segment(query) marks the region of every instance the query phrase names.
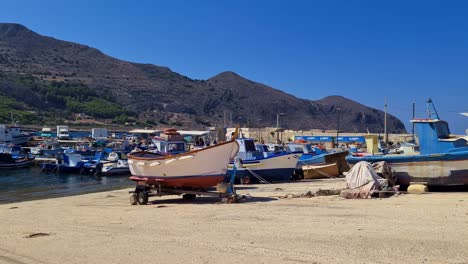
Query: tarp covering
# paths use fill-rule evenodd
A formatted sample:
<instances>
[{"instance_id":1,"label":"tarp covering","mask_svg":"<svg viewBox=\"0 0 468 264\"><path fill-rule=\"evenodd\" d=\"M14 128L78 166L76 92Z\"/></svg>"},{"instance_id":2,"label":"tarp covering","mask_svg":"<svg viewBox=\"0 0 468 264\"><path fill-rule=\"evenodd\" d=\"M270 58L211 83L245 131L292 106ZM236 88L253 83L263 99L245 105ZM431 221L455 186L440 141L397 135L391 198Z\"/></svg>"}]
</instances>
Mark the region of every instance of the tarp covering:
<instances>
[{"instance_id":1,"label":"tarp covering","mask_svg":"<svg viewBox=\"0 0 468 264\"><path fill-rule=\"evenodd\" d=\"M350 190L345 193L345 198L370 198L373 192L377 191L381 189L385 186L387 186L387 180L382 178L378 175L374 169L371 164L365 161L362 161L355 164L352 169L348 172L345 179L347 186Z\"/></svg>"}]
</instances>

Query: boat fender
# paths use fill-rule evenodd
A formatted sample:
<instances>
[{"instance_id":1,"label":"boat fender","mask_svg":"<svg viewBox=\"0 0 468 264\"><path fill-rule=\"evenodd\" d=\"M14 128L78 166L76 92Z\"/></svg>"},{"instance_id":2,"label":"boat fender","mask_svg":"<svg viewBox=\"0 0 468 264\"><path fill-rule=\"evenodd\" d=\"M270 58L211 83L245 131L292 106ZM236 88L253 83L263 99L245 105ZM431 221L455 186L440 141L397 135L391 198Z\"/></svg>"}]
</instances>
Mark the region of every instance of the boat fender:
<instances>
[{"instance_id":1,"label":"boat fender","mask_svg":"<svg viewBox=\"0 0 468 264\"><path fill-rule=\"evenodd\" d=\"M151 164L150 162L150 167L153 167L162 164L159 162L152 162Z\"/></svg>"},{"instance_id":2,"label":"boat fender","mask_svg":"<svg viewBox=\"0 0 468 264\"><path fill-rule=\"evenodd\" d=\"M164 163L167 164L171 163L177 160L175 159L172 159L168 160Z\"/></svg>"},{"instance_id":3,"label":"boat fender","mask_svg":"<svg viewBox=\"0 0 468 264\"><path fill-rule=\"evenodd\" d=\"M137 162L136 165L139 166L144 166L145 164L145 162L139 161L141 162Z\"/></svg>"}]
</instances>

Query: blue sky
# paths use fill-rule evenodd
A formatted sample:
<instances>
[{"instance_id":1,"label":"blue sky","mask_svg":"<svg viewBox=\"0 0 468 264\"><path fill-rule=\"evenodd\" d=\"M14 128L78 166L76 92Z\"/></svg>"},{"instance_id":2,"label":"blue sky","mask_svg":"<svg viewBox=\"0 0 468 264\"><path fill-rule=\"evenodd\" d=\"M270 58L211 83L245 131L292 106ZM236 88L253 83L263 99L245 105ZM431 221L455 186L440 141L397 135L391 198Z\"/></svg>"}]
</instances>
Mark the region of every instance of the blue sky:
<instances>
[{"instance_id":1,"label":"blue sky","mask_svg":"<svg viewBox=\"0 0 468 264\"><path fill-rule=\"evenodd\" d=\"M399 117L410 130L411 104L416 101L417 116L424 117L425 103L429 96L433 99L442 119L449 121L452 132L463 133L468 126L468 118L459 114L468 110L468 2L460 1L265 1L232 0L178 1L33 1L16 0L3 2L0 11L0 21L21 23L38 33L95 47L110 55L121 59L167 66L177 72L195 79L206 79L226 70L231 70L245 77L268 85L299 97L314 100L330 95L341 95L372 107L383 109L384 99L386 95L390 113Z\"/></svg>"}]
</instances>

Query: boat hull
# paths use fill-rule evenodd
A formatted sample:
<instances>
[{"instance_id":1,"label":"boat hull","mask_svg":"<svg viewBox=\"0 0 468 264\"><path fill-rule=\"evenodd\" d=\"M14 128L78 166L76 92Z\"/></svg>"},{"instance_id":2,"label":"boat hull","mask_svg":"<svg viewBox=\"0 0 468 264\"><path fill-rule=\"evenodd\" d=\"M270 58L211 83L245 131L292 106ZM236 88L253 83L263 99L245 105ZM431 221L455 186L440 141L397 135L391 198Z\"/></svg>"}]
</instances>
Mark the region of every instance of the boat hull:
<instances>
[{"instance_id":1,"label":"boat hull","mask_svg":"<svg viewBox=\"0 0 468 264\"><path fill-rule=\"evenodd\" d=\"M424 155L402 156L397 155L377 156L353 157L348 157L347 159L349 164L354 164L360 161L376 162L379 161L386 161L389 166L395 170L395 174L398 178L400 184L404 185L408 185L412 182L417 182L435 186L460 185L468 185L468 152L463 153L453 153Z\"/></svg>"},{"instance_id":2,"label":"boat hull","mask_svg":"<svg viewBox=\"0 0 468 264\"><path fill-rule=\"evenodd\" d=\"M119 175L130 174L130 169L128 168L112 168L112 169L104 171L104 170L100 173L104 176L113 175Z\"/></svg>"},{"instance_id":3,"label":"boat hull","mask_svg":"<svg viewBox=\"0 0 468 264\"><path fill-rule=\"evenodd\" d=\"M331 163L333 164L315 165L306 165L302 167L304 179L315 179L330 178L339 176L339 169L336 163Z\"/></svg>"},{"instance_id":4,"label":"boat hull","mask_svg":"<svg viewBox=\"0 0 468 264\"><path fill-rule=\"evenodd\" d=\"M176 155L163 156L158 158L152 157L150 153L136 153L128 155L128 162L131 174L136 177L131 178L132 180L145 179L145 181L154 181L166 186L171 187L204 188L215 186L222 181L227 171L228 162L237 154L239 147L236 141L230 141L205 148Z\"/></svg>"},{"instance_id":5,"label":"boat hull","mask_svg":"<svg viewBox=\"0 0 468 264\"><path fill-rule=\"evenodd\" d=\"M236 182L240 182L242 178L249 177L251 182L260 182L254 174L258 175L264 179L269 182L282 182L290 180L296 167L297 160L299 158L297 154L288 154L284 155L249 161L244 161L241 168L236 168L236 174L235 176ZM233 165L231 162L229 165L228 176L231 177L233 170Z\"/></svg>"},{"instance_id":6,"label":"boat hull","mask_svg":"<svg viewBox=\"0 0 468 264\"><path fill-rule=\"evenodd\" d=\"M8 169L23 168L28 167L34 164L34 159L27 159L23 160L19 160L14 163L0 163L0 169Z\"/></svg>"}]
</instances>

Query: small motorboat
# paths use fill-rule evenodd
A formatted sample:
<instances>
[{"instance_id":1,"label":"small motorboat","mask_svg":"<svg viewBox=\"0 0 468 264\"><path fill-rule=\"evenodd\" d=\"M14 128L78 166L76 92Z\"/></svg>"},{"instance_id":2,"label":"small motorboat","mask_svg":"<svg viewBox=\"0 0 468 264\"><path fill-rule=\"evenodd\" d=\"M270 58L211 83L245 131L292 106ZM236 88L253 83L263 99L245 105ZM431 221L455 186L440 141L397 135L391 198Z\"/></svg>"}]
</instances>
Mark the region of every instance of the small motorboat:
<instances>
[{"instance_id":1,"label":"small motorboat","mask_svg":"<svg viewBox=\"0 0 468 264\"><path fill-rule=\"evenodd\" d=\"M84 168L85 163L82 158L81 154L75 153L73 149L68 149L64 151L63 156L63 161L61 158L57 159L56 163L41 163L41 171L49 173L53 172L62 173L77 173L75 174L81 173Z\"/></svg>"},{"instance_id":2,"label":"small motorboat","mask_svg":"<svg viewBox=\"0 0 468 264\"><path fill-rule=\"evenodd\" d=\"M103 164L101 171L101 175L103 176L116 175L130 174L130 170L129 166L128 161L123 159L120 159L115 162L113 162L103 163Z\"/></svg>"},{"instance_id":3,"label":"small motorboat","mask_svg":"<svg viewBox=\"0 0 468 264\"><path fill-rule=\"evenodd\" d=\"M34 157L30 157L22 153L21 152L21 147L19 146L8 144L10 145L3 144L1 145L0 146L0 168L6 169L21 168L27 167L32 165L34 160Z\"/></svg>"}]
</instances>

